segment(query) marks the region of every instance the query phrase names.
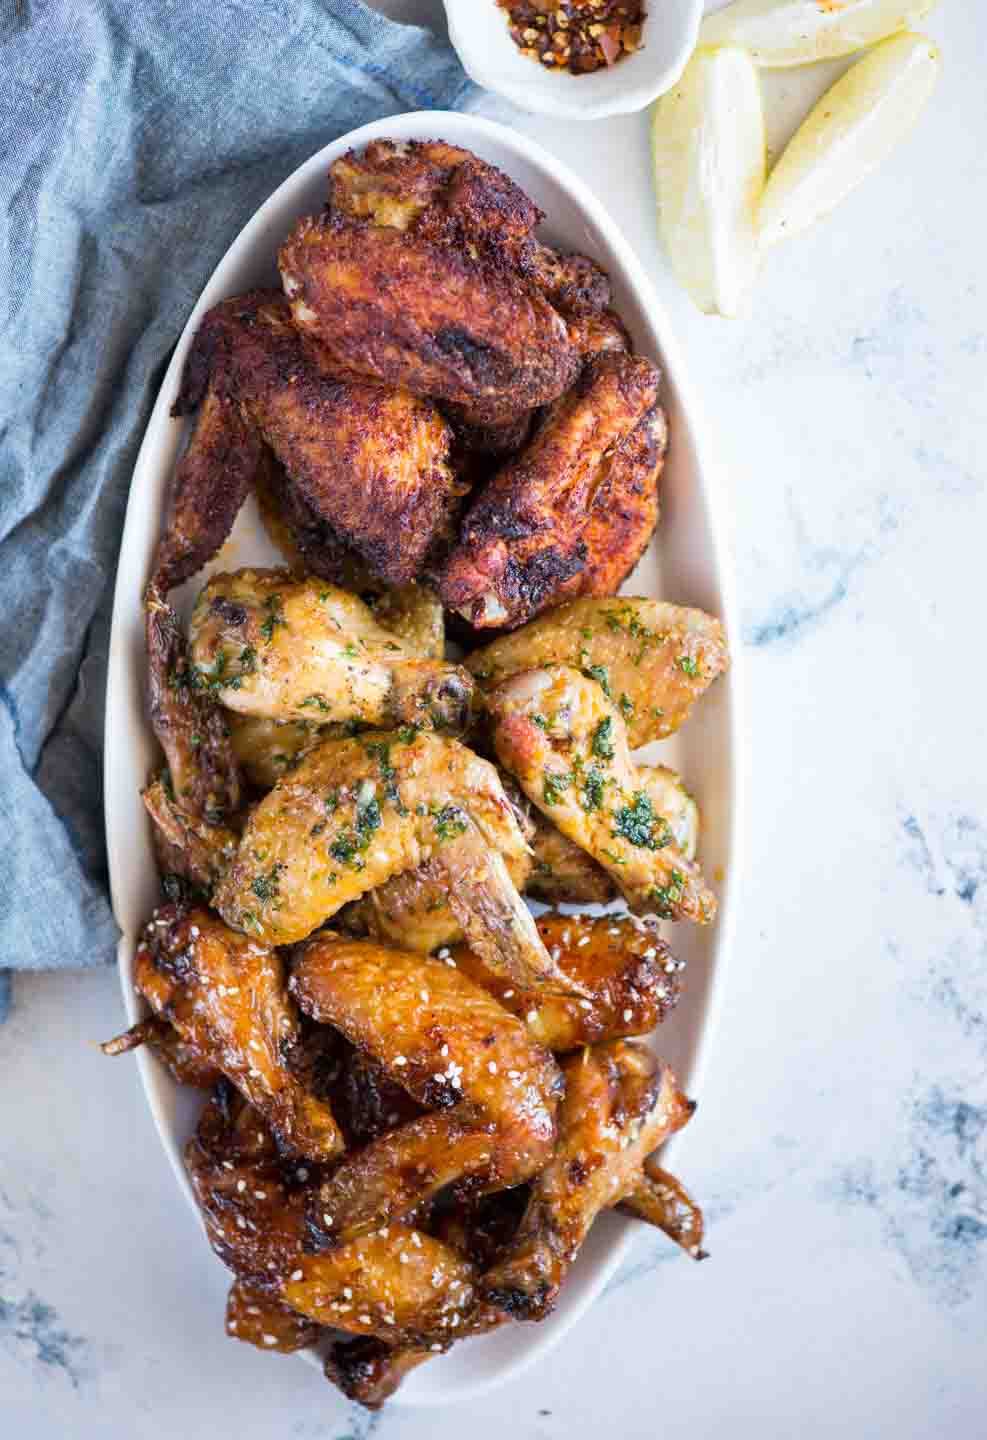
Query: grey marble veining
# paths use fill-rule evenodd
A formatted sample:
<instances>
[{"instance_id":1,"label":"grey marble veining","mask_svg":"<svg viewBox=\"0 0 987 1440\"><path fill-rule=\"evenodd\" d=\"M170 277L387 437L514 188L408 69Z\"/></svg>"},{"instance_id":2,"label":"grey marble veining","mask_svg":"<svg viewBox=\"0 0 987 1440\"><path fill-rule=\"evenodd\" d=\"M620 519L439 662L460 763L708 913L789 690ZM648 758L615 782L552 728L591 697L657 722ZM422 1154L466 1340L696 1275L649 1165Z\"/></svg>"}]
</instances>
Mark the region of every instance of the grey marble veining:
<instances>
[{"instance_id":1,"label":"grey marble veining","mask_svg":"<svg viewBox=\"0 0 987 1440\"><path fill-rule=\"evenodd\" d=\"M580 171L600 194L646 265L680 335L717 440L742 605L748 676L745 759L749 797L741 912L720 1027L678 1168L710 1213L709 1261L692 1265L653 1235L643 1235L599 1302L540 1367L470 1407L438 1413L397 1408L376 1419L344 1405L309 1368L229 1343L222 1334L223 1282L169 1173L129 1062L105 1063L93 1047L121 1018L113 974L33 976L18 982L17 1009L0 1036L0 1433L34 1440L240 1437L244 1440L444 1440L468 1426L473 1440L552 1440L601 1432L667 1440L924 1439L985 1434L987 1295L987 689L982 661L987 513L983 448L987 312L982 279L986 197L983 56L987 29L981 6L952 4L931 22L946 52L943 84L910 143L836 217L769 258L751 312L733 323L700 318L674 286L655 242L645 126L640 117L580 127L524 117L515 121ZM793 78L769 81L790 106Z\"/></svg>"}]
</instances>

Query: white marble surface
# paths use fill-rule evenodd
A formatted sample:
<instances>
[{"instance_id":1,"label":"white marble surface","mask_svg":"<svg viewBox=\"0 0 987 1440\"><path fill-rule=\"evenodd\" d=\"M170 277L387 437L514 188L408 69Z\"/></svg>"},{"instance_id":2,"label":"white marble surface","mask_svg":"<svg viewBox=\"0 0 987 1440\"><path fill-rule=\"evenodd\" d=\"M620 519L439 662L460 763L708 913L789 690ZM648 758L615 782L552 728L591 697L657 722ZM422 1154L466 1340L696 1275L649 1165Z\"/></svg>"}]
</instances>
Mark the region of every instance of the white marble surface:
<instances>
[{"instance_id":1,"label":"white marble surface","mask_svg":"<svg viewBox=\"0 0 987 1440\"><path fill-rule=\"evenodd\" d=\"M395 1409L376 1421L347 1407L312 1370L229 1343L221 1331L223 1282L169 1173L130 1065L103 1061L94 1046L122 1017L114 973L30 977L17 984L15 1013L0 1038L0 1434L21 1440L142 1440L146 1437L337 1440L378 1431L389 1440L444 1440L468 1427L473 1440L594 1435L749 1440L981 1437L987 1421L987 794L982 647L987 496L981 459L987 319L981 275L987 207L983 6L957 0L931 23L945 50L945 81L911 143L831 221L771 259L749 316L733 323L702 319L677 292L655 244L643 118L583 127L518 120L592 182L646 262L686 344L732 477L734 535L749 682L749 819L742 912L719 1035L680 1167L710 1208L712 1260L696 1268L644 1234L619 1280L539 1370L468 1408L438 1413ZM434 0L386 0L392 12L437 14Z\"/></svg>"}]
</instances>

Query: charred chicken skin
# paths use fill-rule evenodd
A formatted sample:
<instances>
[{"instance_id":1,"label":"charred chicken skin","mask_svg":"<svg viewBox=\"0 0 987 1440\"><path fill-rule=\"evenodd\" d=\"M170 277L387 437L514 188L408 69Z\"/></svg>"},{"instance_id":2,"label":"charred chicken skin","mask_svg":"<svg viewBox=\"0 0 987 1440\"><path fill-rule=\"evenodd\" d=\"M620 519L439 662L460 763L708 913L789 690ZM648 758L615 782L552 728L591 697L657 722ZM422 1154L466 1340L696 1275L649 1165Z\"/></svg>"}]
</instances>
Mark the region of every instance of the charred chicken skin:
<instances>
[{"instance_id":1,"label":"charred chicken skin","mask_svg":"<svg viewBox=\"0 0 987 1440\"><path fill-rule=\"evenodd\" d=\"M644 1161L665 1139L687 1123L695 1107L683 1095L671 1070L642 1047L623 1040L580 1051L564 1063L566 1094L560 1111L559 1139L554 1156L533 1184L529 1205L514 1242L505 1257L484 1276L483 1291L487 1299L520 1320L542 1319L551 1311L567 1271L600 1211L617 1205L641 1186Z\"/></svg>"},{"instance_id":2,"label":"charred chicken skin","mask_svg":"<svg viewBox=\"0 0 987 1440\"><path fill-rule=\"evenodd\" d=\"M613 593L636 564L651 537L657 518L657 483L666 443L665 420L657 401L659 373L646 359L606 352L591 359L577 385L550 409L526 450L496 475L465 515L460 542L442 569L441 592L445 604L463 615L475 628L516 627L552 603L583 594Z\"/></svg>"}]
</instances>

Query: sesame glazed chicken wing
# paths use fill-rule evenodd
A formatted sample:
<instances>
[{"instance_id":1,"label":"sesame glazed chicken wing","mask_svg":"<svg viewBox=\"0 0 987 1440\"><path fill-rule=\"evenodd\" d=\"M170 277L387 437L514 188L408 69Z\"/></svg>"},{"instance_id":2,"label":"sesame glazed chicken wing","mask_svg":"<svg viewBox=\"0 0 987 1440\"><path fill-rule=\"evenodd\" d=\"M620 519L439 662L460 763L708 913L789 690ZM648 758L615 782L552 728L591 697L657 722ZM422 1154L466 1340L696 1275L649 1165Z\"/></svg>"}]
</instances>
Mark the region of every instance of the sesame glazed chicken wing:
<instances>
[{"instance_id":1,"label":"sesame glazed chicken wing","mask_svg":"<svg viewBox=\"0 0 987 1440\"><path fill-rule=\"evenodd\" d=\"M327 354L295 329L285 299L277 293L258 291L223 302L206 315L192 346L176 410L182 414L197 406L207 384L238 407L260 431L311 510L329 525L338 542L357 551L375 574L395 585L414 579L431 547L447 534L461 491L449 461L452 432L433 405L407 392L339 375Z\"/></svg>"},{"instance_id":2,"label":"sesame glazed chicken wing","mask_svg":"<svg viewBox=\"0 0 987 1440\"><path fill-rule=\"evenodd\" d=\"M629 742L635 748L672 734L685 722L693 704L727 668L730 661L721 622L701 611L654 600L617 596L606 599L583 599L567 603L471 655L466 663L483 686L492 686L513 673L549 664L569 664L594 676L617 705L626 724Z\"/></svg>"},{"instance_id":3,"label":"sesame glazed chicken wing","mask_svg":"<svg viewBox=\"0 0 987 1440\"><path fill-rule=\"evenodd\" d=\"M587 365L576 386L551 408L523 453L503 467L475 501L463 521L461 539L441 571L441 592L444 603L479 628L519 625L545 607L575 595L613 592L636 564L651 537L657 518L657 483L666 443L665 418L657 402L659 373L649 361L615 352L596 355Z\"/></svg>"},{"instance_id":4,"label":"sesame glazed chicken wing","mask_svg":"<svg viewBox=\"0 0 987 1440\"><path fill-rule=\"evenodd\" d=\"M559 1139L554 1156L534 1182L528 1208L509 1252L484 1276L483 1291L488 1300L518 1319L542 1320L553 1307L565 1276L598 1213L617 1204L637 1189L646 1157L690 1119L695 1107L682 1095L672 1071L643 1048L623 1040L577 1052L564 1063L566 1091L559 1118Z\"/></svg>"},{"instance_id":5,"label":"sesame glazed chicken wing","mask_svg":"<svg viewBox=\"0 0 987 1440\"><path fill-rule=\"evenodd\" d=\"M404 871L417 870L428 861L448 877L450 905L474 945L484 944L486 961L533 985L562 986L529 912L512 882L505 863L526 854L526 841L494 767L451 738L408 730L322 742L257 805L247 822L237 855L213 899L227 922L276 945L302 940L345 905Z\"/></svg>"},{"instance_id":6,"label":"sesame glazed chicken wing","mask_svg":"<svg viewBox=\"0 0 987 1440\"><path fill-rule=\"evenodd\" d=\"M334 1167L308 1211L312 1234L323 1244L341 1243L414 1211L454 1181L474 1192L515 1186L538 1172L550 1153L555 1133L554 1118L562 1081L552 1057L529 1037L524 1025L457 969L429 958L368 943L329 936L309 942L292 972L291 990L303 1010L321 1023L334 1025L357 1047L369 1051L391 1077L431 1112L390 1132Z\"/></svg>"},{"instance_id":7,"label":"sesame glazed chicken wing","mask_svg":"<svg viewBox=\"0 0 987 1440\"><path fill-rule=\"evenodd\" d=\"M670 820L657 811L631 760L624 721L596 681L567 666L557 665L520 673L501 683L486 695L499 761L515 775L530 798L568 838L583 847L609 873L633 909L705 924L715 916L716 900L706 886L699 867L678 848Z\"/></svg>"},{"instance_id":8,"label":"sesame glazed chicken wing","mask_svg":"<svg viewBox=\"0 0 987 1440\"><path fill-rule=\"evenodd\" d=\"M299 1035L297 1012L287 993L281 961L275 952L259 942L230 930L206 908L169 904L160 908L146 927L135 955L135 984L156 1014L169 1021L181 1037L232 1081L266 1118L285 1151L325 1161L342 1150L342 1136L330 1110L297 1080L286 1064Z\"/></svg>"},{"instance_id":9,"label":"sesame glazed chicken wing","mask_svg":"<svg viewBox=\"0 0 987 1440\"><path fill-rule=\"evenodd\" d=\"M413 647L376 621L373 611L356 596L315 578L298 579L285 570L245 570L213 576L199 595L190 625L191 655L198 683L216 694L224 706L239 713L276 720L313 721L319 724L357 720L366 725L415 724L462 731L469 723L473 680L463 668L440 661L420 658Z\"/></svg>"}]
</instances>

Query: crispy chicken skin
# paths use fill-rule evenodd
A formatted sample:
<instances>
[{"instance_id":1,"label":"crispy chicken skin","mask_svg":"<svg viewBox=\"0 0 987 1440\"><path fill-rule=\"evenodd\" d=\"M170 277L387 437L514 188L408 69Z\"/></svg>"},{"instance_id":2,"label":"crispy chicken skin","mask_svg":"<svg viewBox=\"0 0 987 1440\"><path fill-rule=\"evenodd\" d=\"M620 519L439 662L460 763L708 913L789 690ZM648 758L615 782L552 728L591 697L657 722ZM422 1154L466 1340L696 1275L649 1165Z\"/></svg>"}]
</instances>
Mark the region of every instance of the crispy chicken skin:
<instances>
[{"instance_id":1,"label":"crispy chicken skin","mask_svg":"<svg viewBox=\"0 0 987 1440\"><path fill-rule=\"evenodd\" d=\"M618 1208L625 1213L644 1221L663 1231L691 1257L698 1260L709 1258L702 1246L705 1226L703 1212L680 1181L660 1166L656 1156L651 1156L645 1161L640 1181L625 1197Z\"/></svg>"},{"instance_id":2,"label":"crispy chicken skin","mask_svg":"<svg viewBox=\"0 0 987 1440\"><path fill-rule=\"evenodd\" d=\"M649 599L616 596L606 599L581 599L563 605L471 655L465 663L485 688L514 673L548 664L569 664L597 676L606 686L626 722L629 741L633 748L671 735L684 723L694 703L727 668L729 659L721 622L701 611Z\"/></svg>"},{"instance_id":3,"label":"crispy chicken skin","mask_svg":"<svg viewBox=\"0 0 987 1440\"><path fill-rule=\"evenodd\" d=\"M299 1035L297 1012L287 993L282 964L276 953L257 941L229 930L215 915L203 908L170 903L158 909L142 935L135 957L135 984L155 1014L168 1020L185 1041L226 1075L267 1119L285 1152L325 1161L342 1150L342 1136L329 1108L301 1085L286 1064Z\"/></svg>"},{"instance_id":4,"label":"crispy chicken skin","mask_svg":"<svg viewBox=\"0 0 987 1440\"><path fill-rule=\"evenodd\" d=\"M153 1014L138 1022L121 1035L101 1044L101 1052L110 1057L131 1052L146 1044L155 1056L166 1068L178 1084L210 1092L221 1078L222 1073L208 1056L203 1054L196 1045L184 1039L169 1022Z\"/></svg>"},{"instance_id":5,"label":"crispy chicken skin","mask_svg":"<svg viewBox=\"0 0 987 1440\"><path fill-rule=\"evenodd\" d=\"M321 727L312 720L282 721L259 716L239 714L229 711L227 717L232 747L245 778L258 790L269 790L304 757L306 753L334 731L328 727Z\"/></svg>"},{"instance_id":6,"label":"crispy chicken skin","mask_svg":"<svg viewBox=\"0 0 987 1440\"><path fill-rule=\"evenodd\" d=\"M440 589L444 603L479 628L519 626L540 610L571 595L616 588L635 565L650 538L657 516L657 478L665 447L665 420L657 404L659 373L646 359L606 352L591 359L574 388L551 408L525 451L500 471L471 506L463 522L461 539L443 568Z\"/></svg>"},{"instance_id":7,"label":"crispy chicken skin","mask_svg":"<svg viewBox=\"0 0 987 1440\"><path fill-rule=\"evenodd\" d=\"M525 1026L460 971L438 960L373 944L328 936L310 941L294 967L290 987L301 1008L320 1023L335 1025L353 1045L370 1053L399 1085L431 1112L385 1135L335 1167L308 1209L312 1237L322 1245L342 1243L416 1210L451 1183L465 1184L470 1192L511 1187L535 1175L551 1152L562 1077L550 1055L530 1038Z\"/></svg>"},{"instance_id":8,"label":"crispy chicken skin","mask_svg":"<svg viewBox=\"0 0 987 1440\"><path fill-rule=\"evenodd\" d=\"M607 870L633 909L705 924L715 916L716 904L698 866L677 847L671 821L657 810L632 761L623 719L595 680L568 666L558 665L520 673L502 682L486 695L498 759L518 779L531 800L570 838Z\"/></svg>"},{"instance_id":9,"label":"crispy chicken skin","mask_svg":"<svg viewBox=\"0 0 987 1440\"><path fill-rule=\"evenodd\" d=\"M558 1142L553 1158L534 1182L528 1208L509 1253L484 1276L483 1291L487 1299L519 1320L543 1319L553 1307L563 1279L600 1211L615 1206L640 1185L643 1162L666 1138L686 1124L695 1108L681 1092L672 1071L643 1047L623 1040L575 1053L564 1065L566 1093L560 1112Z\"/></svg>"},{"instance_id":10,"label":"crispy chicken skin","mask_svg":"<svg viewBox=\"0 0 987 1440\"><path fill-rule=\"evenodd\" d=\"M580 362L563 320L535 287L484 257L411 231L402 231L338 214L301 220L280 251L279 268L297 326L327 347L335 358L353 371L419 395L465 405L477 419L504 420L554 399L573 382Z\"/></svg>"},{"instance_id":11,"label":"crispy chicken skin","mask_svg":"<svg viewBox=\"0 0 987 1440\"><path fill-rule=\"evenodd\" d=\"M152 728L165 754L173 797L178 806L195 819L218 824L238 809L241 797L240 775L223 717L213 698L196 685L194 672L188 656L185 637L175 613L155 587L150 586L145 597L145 628L148 668L148 707Z\"/></svg>"},{"instance_id":12,"label":"crispy chicken skin","mask_svg":"<svg viewBox=\"0 0 987 1440\"><path fill-rule=\"evenodd\" d=\"M188 580L218 552L227 537L248 492L260 472L267 470L272 461L265 451L259 434L231 399L209 383L186 449L176 471L171 519L159 543L154 566L155 583L163 593Z\"/></svg>"},{"instance_id":13,"label":"crispy chicken skin","mask_svg":"<svg viewBox=\"0 0 987 1440\"><path fill-rule=\"evenodd\" d=\"M312 577L297 579L288 570L244 570L213 575L198 597L190 625L191 656L199 684L210 689L231 710L268 719L341 723L356 720L366 725L414 724L453 730L465 730L470 718L473 680L462 667L419 657L414 648L377 622L373 611L355 595Z\"/></svg>"},{"instance_id":14,"label":"crispy chicken skin","mask_svg":"<svg viewBox=\"0 0 987 1440\"><path fill-rule=\"evenodd\" d=\"M225 1326L227 1336L252 1345L259 1349L279 1353L292 1353L311 1346L319 1339L320 1326L265 1292L236 1280L231 1287L227 1299Z\"/></svg>"},{"instance_id":15,"label":"crispy chicken skin","mask_svg":"<svg viewBox=\"0 0 987 1440\"><path fill-rule=\"evenodd\" d=\"M342 540L329 522L312 507L272 452L268 451L270 463L261 467L254 479L254 491L261 520L269 538L289 567L299 576L311 574L358 592L376 582L366 562Z\"/></svg>"},{"instance_id":16,"label":"crispy chicken skin","mask_svg":"<svg viewBox=\"0 0 987 1440\"><path fill-rule=\"evenodd\" d=\"M523 1021L534 1040L553 1052L566 1052L588 1044L648 1033L665 1019L679 999L680 985L677 976L685 966L673 957L667 945L659 937L657 924L622 915L578 916L547 912L537 918L540 936L561 970L585 998L541 995L506 982L492 973L466 945L455 946L451 957L459 970L495 997L502 1006Z\"/></svg>"},{"instance_id":17,"label":"crispy chicken skin","mask_svg":"<svg viewBox=\"0 0 987 1440\"><path fill-rule=\"evenodd\" d=\"M475 1306L474 1270L469 1261L434 1237L396 1224L324 1254L311 1254L306 1244L305 1207L314 1179L308 1170L291 1171L281 1162L258 1113L247 1106L232 1129L227 1105L215 1100L207 1106L194 1139L186 1147L185 1164L210 1242L222 1262L248 1287L259 1290L316 1323L405 1345L444 1339ZM245 1147L241 1139L245 1128L250 1136Z\"/></svg>"},{"instance_id":18,"label":"crispy chicken skin","mask_svg":"<svg viewBox=\"0 0 987 1440\"><path fill-rule=\"evenodd\" d=\"M228 923L276 945L303 939L346 904L406 870L416 870L428 861L447 878L450 902L473 945L482 945L488 965L499 965L532 985L557 983L554 966L540 940L532 918L511 881L505 861L526 854L526 841L494 767L454 740L426 732L401 731L322 742L262 800L250 815L235 859L213 899Z\"/></svg>"},{"instance_id":19,"label":"crispy chicken skin","mask_svg":"<svg viewBox=\"0 0 987 1440\"><path fill-rule=\"evenodd\" d=\"M566 836L544 815L536 811L533 816L534 832L530 842L533 862L530 875L524 886L524 893L548 903L606 903L618 897L619 891L611 875L573 841ZM638 766L638 782L651 800L654 810L668 822L676 845L688 860L695 860L698 847L699 825L698 806L679 776L671 769L661 766Z\"/></svg>"},{"instance_id":20,"label":"crispy chicken skin","mask_svg":"<svg viewBox=\"0 0 987 1440\"><path fill-rule=\"evenodd\" d=\"M193 343L176 409L182 414L199 402L205 377L215 390L236 405L256 425L312 511L327 523L340 543L357 551L375 574L395 585L415 579L430 548L447 534L461 491L448 459L452 436L449 426L432 404L405 391L340 377L326 353L296 330L284 297L274 292L256 291L221 303L206 315Z\"/></svg>"},{"instance_id":21,"label":"crispy chicken skin","mask_svg":"<svg viewBox=\"0 0 987 1440\"><path fill-rule=\"evenodd\" d=\"M335 1343L329 1351L324 1368L325 1377L348 1398L375 1412L395 1393L409 1373L426 1361L447 1350L455 1342L489 1332L505 1323L509 1317L492 1306L480 1304L464 1317L459 1327L447 1339L420 1346L395 1347L373 1338L348 1339Z\"/></svg>"}]
</instances>

